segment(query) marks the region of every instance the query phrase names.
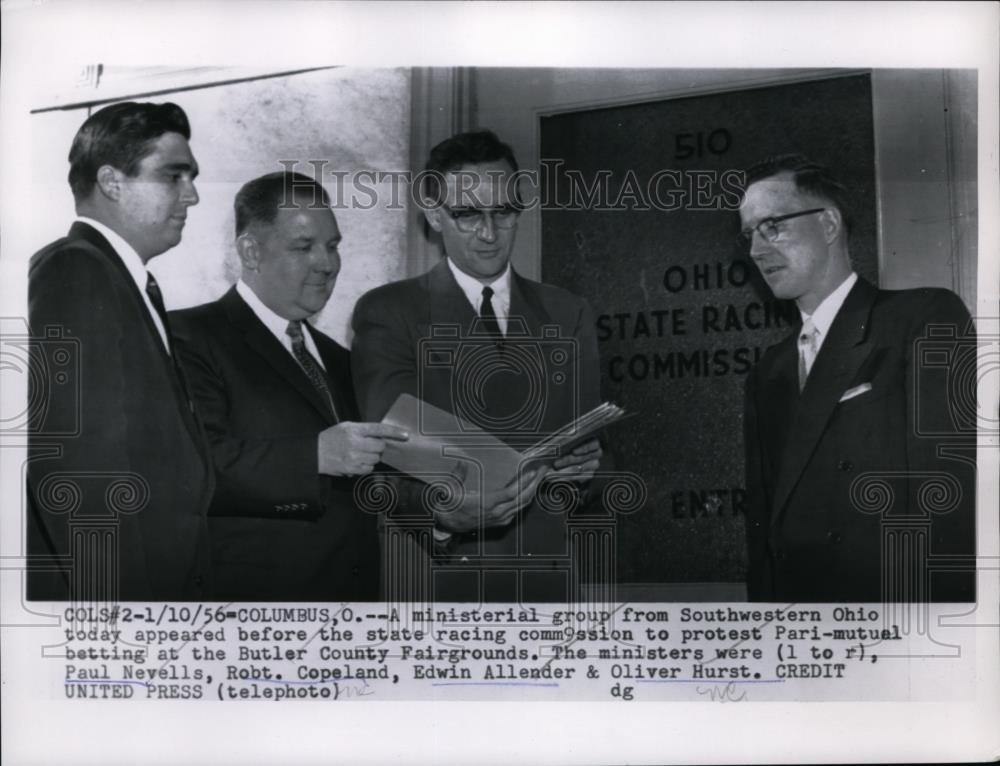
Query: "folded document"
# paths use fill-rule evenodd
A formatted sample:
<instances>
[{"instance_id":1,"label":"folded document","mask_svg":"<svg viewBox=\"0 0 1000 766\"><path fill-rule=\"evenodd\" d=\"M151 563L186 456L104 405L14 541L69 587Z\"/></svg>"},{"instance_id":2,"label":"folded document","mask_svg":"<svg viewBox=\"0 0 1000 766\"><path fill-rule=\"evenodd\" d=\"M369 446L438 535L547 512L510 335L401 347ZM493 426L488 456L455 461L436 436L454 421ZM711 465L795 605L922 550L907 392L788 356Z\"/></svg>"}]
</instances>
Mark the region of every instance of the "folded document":
<instances>
[{"instance_id":1,"label":"folded document","mask_svg":"<svg viewBox=\"0 0 1000 766\"><path fill-rule=\"evenodd\" d=\"M407 429L411 437L407 442L388 441L381 461L398 470L428 482L447 477L456 478L468 486L482 482L481 491L491 491L506 486L520 471L553 461L594 436L601 430L625 417L625 411L613 403L603 403L522 451L513 448L493 435L446 411L422 401L409 394L401 394L381 422Z\"/></svg>"}]
</instances>

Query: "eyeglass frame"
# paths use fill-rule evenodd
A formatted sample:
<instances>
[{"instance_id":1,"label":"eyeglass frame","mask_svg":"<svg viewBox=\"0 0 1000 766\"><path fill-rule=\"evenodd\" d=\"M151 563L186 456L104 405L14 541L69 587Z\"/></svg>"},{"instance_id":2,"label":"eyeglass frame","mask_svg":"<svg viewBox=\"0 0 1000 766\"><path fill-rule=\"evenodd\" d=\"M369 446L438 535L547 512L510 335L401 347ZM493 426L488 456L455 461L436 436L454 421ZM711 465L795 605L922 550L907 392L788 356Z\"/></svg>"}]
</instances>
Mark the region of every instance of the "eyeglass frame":
<instances>
[{"instance_id":1,"label":"eyeglass frame","mask_svg":"<svg viewBox=\"0 0 1000 766\"><path fill-rule=\"evenodd\" d=\"M485 223L487 212L491 215L494 227L507 230L514 228L523 209L513 204L505 205L493 208L476 208L472 207L460 208L453 208L445 203L441 203L441 207L446 211L459 230L465 233L473 233ZM467 229L461 225L459 216L464 212L474 212L478 213L478 219L472 227ZM513 214L508 223L501 223L496 217L497 213Z\"/></svg>"},{"instance_id":2,"label":"eyeglass frame","mask_svg":"<svg viewBox=\"0 0 1000 766\"><path fill-rule=\"evenodd\" d=\"M769 217L764 219L754 226L739 232L739 241L745 245L750 245L752 242L753 233L756 232L766 241L772 243L777 241L781 232L774 226L784 221L812 214L823 212L829 208L826 207L817 208L800 211L779 216ZM764 232L761 228L765 226L773 227L774 233L773 238Z\"/></svg>"}]
</instances>

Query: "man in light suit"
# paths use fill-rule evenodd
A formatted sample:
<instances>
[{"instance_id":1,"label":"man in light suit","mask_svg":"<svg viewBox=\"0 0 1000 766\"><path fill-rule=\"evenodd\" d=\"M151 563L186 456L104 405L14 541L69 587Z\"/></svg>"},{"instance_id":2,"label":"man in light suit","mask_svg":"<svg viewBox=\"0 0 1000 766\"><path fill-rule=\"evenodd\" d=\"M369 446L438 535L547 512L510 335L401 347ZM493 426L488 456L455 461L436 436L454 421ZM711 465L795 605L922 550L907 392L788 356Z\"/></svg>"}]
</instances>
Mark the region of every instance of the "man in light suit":
<instances>
[{"instance_id":1,"label":"man in light suit","mask_svg":"<svg viewBox=\"0 0 1000 766\"><path fill-rule=\"evenodd\" d=\"M190 130L186 115L177 105L127 102L105 107L88 118L75 136L69 156L69 178L78 216L67 235L34 255L29 268L29 322L38 340L32 348L35 368L47 371L45 377L31 380L32 432L28 470L28 596L47 599L195 600L210 596L205 515L214 486L207 446L180 373L159 286L145 268L150 260L180 243L188 209L199 201L193 181L199 170L189 146Z\"/></svg>"},{"instance_id":2,"label":"man in light suit","mask_svg":"<svg viewBox=\"0 0 1000 766\"><path fill-rule=\"evenodd\" d=\"M172 313L171 318L197 407L204 420L215 463L218 485L209 520L216 598L227 600L373 600L378 596L379 558L375 517L355 508L353 477L372 471L388 438L405 439L405 432L390 426L358 422L351 381L349 352L305 321L322 310L332 293L340 267L341 235L326 192L320 183L300 174L277 172L252 180L242 187L235 199L236 243L242 265L241 280L216 302Z\"/></svg>"},{"instance_id":3,"label":"man in light suit","mask_svg":"<svg viewBox=\"0 0 1000 766\"><path fill-rule=\"evenodd\" d=\"M523 448L600 403L597 342L592 314L585 300L556 287L525 279L509 266L521 208L516 185L517 164L511 149L488 130L456 135L432 149L422 191L425 218L431 229L441 235L446 258L424 275L373 289L359 300L354 312L354 377L363 416L380 420L401 394L408 393L496 435L516 448ZM440 503L415 480L397 478L401 506L416 514L424 510L433 520L433 544L437 561L455 564L435 577L433 597L439 601L558 601L567 598L566 573L558 570L558 557L567 557L567 510L540 506L535 497L544 469L514 481L498 493L479 494L470 481L457 504ZM594 438L555 461L554 469L585 488L598 467L603 450ZM460 443L463 428L456 420L453 432ZM551 359L561 360L558 370L550 366Z\"/></svg>"},{"instance_id":4,"label":"man in light suit","mask_svg":"<svg viewBox=\"0 0 1000 766\"><path fill-rule=\"evenodd\" d=\"M748 171L740 215L750 254L776 298L795 300L804 321L800 329L767 352L747 380L745 416L749 598L764 601L970 601L975 599L975 442L951 410L961 395L954 387L961 364L975 363L975 341L968 311L958 297L945 289L880 290L854 274L849 257L846 191L825 169L800 156L790 155L766 161ZM937 346L937 356L921 353L928 343Z\"/></svg>"}]
</instances>

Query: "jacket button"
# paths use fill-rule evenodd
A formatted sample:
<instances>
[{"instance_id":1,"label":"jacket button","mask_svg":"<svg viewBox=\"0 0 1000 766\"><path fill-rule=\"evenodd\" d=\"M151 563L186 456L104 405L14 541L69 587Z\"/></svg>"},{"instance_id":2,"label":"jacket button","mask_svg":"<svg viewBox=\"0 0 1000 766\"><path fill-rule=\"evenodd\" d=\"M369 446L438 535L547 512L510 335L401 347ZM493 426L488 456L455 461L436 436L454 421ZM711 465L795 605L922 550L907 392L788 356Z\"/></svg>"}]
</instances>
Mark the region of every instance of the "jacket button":
<instances>
[{"instance_id":1,"label":"jacket button","mask_svg":"<svg viewBox=\"0 0 1000 766\"><path fill-rule=\"evenodd\" d=\"M838 470L843 471L849 471L853 470L853 465L851 461L847 460L842 460L837 463Z\"/></svg>"},{"instance_id":2,"label":"jacket button","mask_svg":"<svg viewBox=\"0 0 1000 766\"><path fill-rule=\"evenodd\" d=\"M359 567L353 567L351 571L353 576L358 576L360 572Z\"/></svg>"},{"instance_id":3,"label":"jacket button","mask_svg":"<svg viewBox=\"0 0 1000 766\"><path fill-rule=\"evenodd\" d=\"M778 560L784 560L785 558L785 554L783 550L778 550L775 555Z\"/></svg>"},{"instance_id":4,"label":"jacket button","mask_svg":"<svg viewBox=\"0 0 1000 766\"><path fill-rule=\"evenodd\" d=\"M828 540L831 542L836 544L842 542L842 537L840 533L832 531L828 533Z\"/></svg>"},{"instance_id":5,"label":"jacket button","mask_svg":"<svg viewBox=\"0 0 1000 766\"><path fill-rule=\"evenodd\" d=\"M198 587L202 587L204 583L204 578L200 575L196 575L198 576L195 576L193 581L196 586Z\"/></svg>"}]
</instances>

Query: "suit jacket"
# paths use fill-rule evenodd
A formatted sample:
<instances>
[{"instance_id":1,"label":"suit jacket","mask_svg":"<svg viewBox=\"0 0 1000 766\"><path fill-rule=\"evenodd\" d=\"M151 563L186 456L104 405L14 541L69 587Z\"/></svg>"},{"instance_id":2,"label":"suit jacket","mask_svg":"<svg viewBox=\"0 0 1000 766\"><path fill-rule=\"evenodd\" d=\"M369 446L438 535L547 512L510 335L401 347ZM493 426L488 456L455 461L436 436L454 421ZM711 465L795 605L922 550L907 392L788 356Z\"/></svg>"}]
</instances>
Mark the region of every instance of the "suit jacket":
<instances>
[{"instance_id":1,"label":"suit jacket","mask_svg":"<svg viewBox=\"0 0 1000 766\"><path fill-rule=\"evenodd\" d=\"M359 300L354 311L354 380L364 418L379 421L401 393L409 393L490 431L517 448L523 448L600 403L598 349L591 310L583 299L555 286L530 281L512 272L510 319L500 355L492 339L482 336L474 309L458 285L445 259L424 275L373 289ZM567 593L566 573L558 559L568 557L566 515L535 503L524 510L512 525L455 536L449 552L455 561L466 561L471 572L444 571L434 580L436 600L564 600ZM403 480L402 504L416 505L423 485Z\"/></svg>"},{"instance_id":2,"label":"suit jacket","mask_svg":"<svg viewBox=\"0 0 1000 766\"><path fill-rule=\"evenodd\" d=\"M66 236L33 255L29 269L29 321L36 340L32 347L33 365L46 375L31 378L32 434L27 478L28 504L29 599L102 598L128 600L195 600L209 596L206 513L214 485L207 445L174 362L165 349L136 284L107 240L92 227L77 221ZM67 569L51 557L62 557L76 582L71 593Z\"/></svg>"},{"instance_id":3,"label":"suit jacket","mask_svg":"<svg viewBox=\"0 0 1000 766\"><path fill-rule=\"evenodd\" d=\"M378 561L376 517L358 511L353 501L354 480L318 474L317 434L335 423L329 409L294 358L255 315L233 287L217 301L170 314L180 352L212 448L218 487L208 516L217 598L239 600L373 600L378 594ZM349 353L330 338L309 327L325 368L337 412L342 421L357 421L357 409L352 392Z\"/></svg>"},{"instance_id":4,"label":"suit jacket","mask_svg":"<svg viewBox=\"0 0 1000 766\"><path fill-rule=\"evenodd\" d=\"M881 291L859 278L838 313L799 395L797 332L768 351L747 379L745 420L747 465L748 593L752 601L974 601L975 507L975 438L956 424L949 409L962 397L955 389L956 370L970 359L975 370L975 340L969 315L959 298L945 289ZM952 334L926 339L930 324L950 326Z\"/></svg>"}]
</instances>

